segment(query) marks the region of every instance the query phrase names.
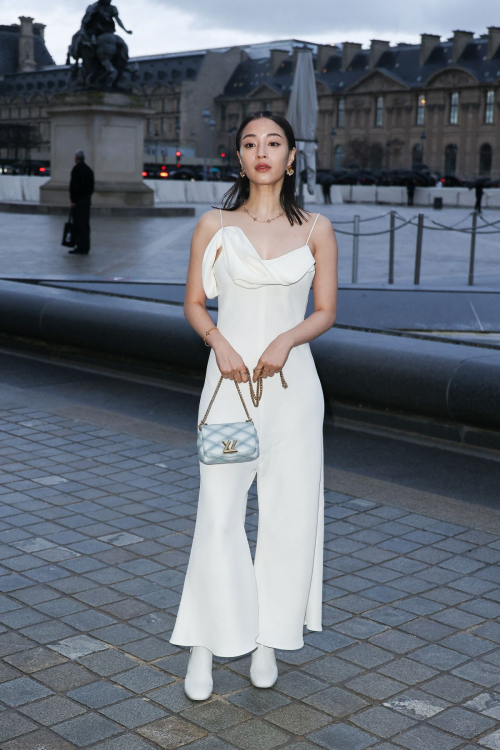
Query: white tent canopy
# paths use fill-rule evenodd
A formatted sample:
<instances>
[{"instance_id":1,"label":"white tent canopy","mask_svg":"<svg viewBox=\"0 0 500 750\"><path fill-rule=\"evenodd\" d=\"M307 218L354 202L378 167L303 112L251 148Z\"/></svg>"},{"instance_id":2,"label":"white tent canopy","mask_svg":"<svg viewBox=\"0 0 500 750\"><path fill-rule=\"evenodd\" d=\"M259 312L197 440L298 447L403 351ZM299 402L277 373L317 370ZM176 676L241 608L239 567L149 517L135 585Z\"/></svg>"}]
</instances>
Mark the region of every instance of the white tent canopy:
<instances>
[{"instance_id":1,"label":"white tent canopy","mask_svg":"<svg viewBox=\"0 0 500 750\"><path fill-rule=\"evenodd\" d=\"M300 175L303 170L307 169L307 182L309 194L313 195L315 191L316 171L316 156L317 146L315 138L318 116L318 104L312 54L310 48L297 49L297 59L292 88L286 116L294 131L297 144L297 151L296 158L298 175L297 176L299 189L302 185Z\"/></svg>"}]
</instances>

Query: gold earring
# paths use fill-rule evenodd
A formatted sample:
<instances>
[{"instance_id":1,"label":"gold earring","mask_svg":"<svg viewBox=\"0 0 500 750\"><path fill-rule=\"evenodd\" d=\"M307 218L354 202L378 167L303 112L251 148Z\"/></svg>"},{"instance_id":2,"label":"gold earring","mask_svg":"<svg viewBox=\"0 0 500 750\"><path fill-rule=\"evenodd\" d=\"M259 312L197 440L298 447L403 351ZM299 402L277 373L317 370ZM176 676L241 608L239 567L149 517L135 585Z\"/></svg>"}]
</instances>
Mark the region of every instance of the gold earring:
<instances>
[{"instance_id":1,"label":"gold earring","mask_svg":"<svg viewBox=\"0 0 500 750\"><path fill-rule=\"evenodd\" d=\"M246 174L241 164L240 167L241 165L240 174L241 177L245 177Z\"/></svg>"},{"instance_id":2,"label":"gold earring","mask_svg":"<svg viewBox=\"0 0 500 750\"><path fill-rule=\"evenodd\" d=\"M294 170L292 169L290 165L288 165L285 171L288 176L290 176L294 174Z\"/></svg>"}]
</instances>

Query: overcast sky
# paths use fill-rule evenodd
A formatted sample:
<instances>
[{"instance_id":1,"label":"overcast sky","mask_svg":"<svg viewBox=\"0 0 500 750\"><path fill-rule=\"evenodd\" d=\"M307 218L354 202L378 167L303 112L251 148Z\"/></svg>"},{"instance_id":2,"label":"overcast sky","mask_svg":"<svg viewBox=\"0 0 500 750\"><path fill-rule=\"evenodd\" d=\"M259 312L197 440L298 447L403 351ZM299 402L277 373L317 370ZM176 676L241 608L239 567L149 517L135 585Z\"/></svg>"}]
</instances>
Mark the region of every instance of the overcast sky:
<instances>
[{"instance_id":1,"label":"overcast sky","mask_svg":"<svg viewBox=\"0 0 500 750\"><path fill-rule=\"evenodd\" d=\"M499 23L491 0L458 3L454 0L423 0L401 3L396 0L359 0L349 3L332 0L289 0L274 3L266 0L125 0L114 0L123 22L134 33L129 36L118 30L127 41L131 57L144 55L290 38L335 44L345 41L361 42L367 47L371 38L388 40L393 44L403 41L414 43L419 41L421 32L434 33L445 39L456 29L473 31L476 35L487 32L487 26ZM18 23L18 14L32 16L38 22L46 24L46 37L48 49L58 65L65 62L67 48L73 33L78 29L87 4L84 0L0 0L0 24Z\"/></svg>"}]
</instances>

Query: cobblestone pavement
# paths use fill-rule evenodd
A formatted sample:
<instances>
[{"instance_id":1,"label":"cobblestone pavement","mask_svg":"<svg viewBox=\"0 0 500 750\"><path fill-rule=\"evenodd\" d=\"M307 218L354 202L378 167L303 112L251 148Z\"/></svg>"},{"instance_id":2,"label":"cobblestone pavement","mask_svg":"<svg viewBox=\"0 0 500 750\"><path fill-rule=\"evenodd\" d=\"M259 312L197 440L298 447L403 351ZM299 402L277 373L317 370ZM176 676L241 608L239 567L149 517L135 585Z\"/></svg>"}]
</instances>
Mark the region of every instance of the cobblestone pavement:
<instances>
[{"instance_id":1,"label":"cobblestone pavement","mask_svg":"<svg viewBox=\"0 0 500 750\"><path fill-rule=\"evenodd\" d=\"M25 275L33 277L56 275L72 275L116 277L184 282L188 265L190 238L198 217L211 206L196 205L196 218L122 218L96 217L92 219L92 249L88 256L68 255L67 249L60 246L64 216L0 214L0 277L7 275ZM383 219L361 223L361 232L380 232L390 228L387 213L392 207L407 219L421 212L426 215L426 223L430 226L433 219L448 226L457 225L459 229L471 224L469 209L445 209L436 212L432 208L379 205L347 204L329 206L308 204L308 210L321 212L331 219L336 229L339 248L339 280L341 284L350 284L352 279L352 237L341 234L339 230L352 231L352 224L341 224L359 214L363 220L382 215ZM451 232L424 230L420 282L422 286L467 288L470 250L470 235ZM359 238L359 284L388 284L389 233ZM482 234L477 237L475 260L475 286L500 288L500 265L498 257L499 234ZM395 286L413 285L417 227L409 225L395 233ZM484 210L483 217L486 222L500 221L500 210Z\"/></svg>"},{"instance_id":2,"label":"cobblestone pavement","mask_svg":"<svg viewBox=\"0 0 500 750\"><path fill-rule=\"evenodd\" d=\"M0 411L0 743L1 750L141 750L187 746L193 750L308 748L397 750L500 749L500 535L458 524L453 513L446 521L408 508L408 503L369 501L370 479L365 477L365 498L336 491L332 480L326 494L325 527L324 631L305 631L305 647L296 651L277 651L280 675L274 689L254 689L248 678L250 656L214 659L214 693L208 701L190 701L182 687L190 650L169 644L195 524L199 469L194 443L178 448L84 420L26 406L4 406ZM250 491L246 527L253 552L257 535L257 501L255 484Z\"/></svg>"}]
</instances>

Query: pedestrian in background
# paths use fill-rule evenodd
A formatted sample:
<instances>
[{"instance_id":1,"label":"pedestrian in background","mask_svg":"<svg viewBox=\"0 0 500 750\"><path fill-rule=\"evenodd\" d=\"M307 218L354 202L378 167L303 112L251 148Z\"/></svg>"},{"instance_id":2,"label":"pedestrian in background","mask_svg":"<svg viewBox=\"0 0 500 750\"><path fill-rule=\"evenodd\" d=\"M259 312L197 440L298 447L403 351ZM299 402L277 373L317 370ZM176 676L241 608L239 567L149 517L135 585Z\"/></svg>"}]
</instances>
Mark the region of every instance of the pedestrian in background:
<instances>
[{"instance_id":1,"label":"pedestrian in background","mask_svg":"<svg viewBox=\"0 0 500 750\"><path fill-rule=\"evenodd\" d=\"M413 204L415 189L416 185L414 180L409 180L407 183L407 190L408 206L413 206Z\"/></svg>"},{"instance_id":2,"label":"pedestrian in background","mask_svg":"<svg viewBox=\"0 0 500 750\"><path fill-rule=\"evenodd\" d=\"M475 186L475 194L476 198L475 209L473 209L479 213L482 213L481 204L483 194L484 190L482 182L477 182Z\"/></svg>"},{"instance_id":3,"label":"pedestrian in background","mask_svg":"<svg viewBox=\"0 0 500 750\"><path fill-rule=\"evenodd\" d=\"M94 191L94 172L85 162L85 155L82 149L75 152L75 165L72 170L69 189L71 205L73 212L74 238L75 247L67 252L71 254L88 254L90 247L90 218L91 196Z\"/></svg>"},{"instance_id":4,"label":"pedestrian in background","mask_svg":"<svg viewBox=\"0 0 500 750\"><path fill-rule=\"evenodd\" d=\"M331 198L330 191L332 183L331 176L324 174L321 180L321 184L323 195L325 205L326 204L331 204Z\"/></svg>"}]
</instances>

